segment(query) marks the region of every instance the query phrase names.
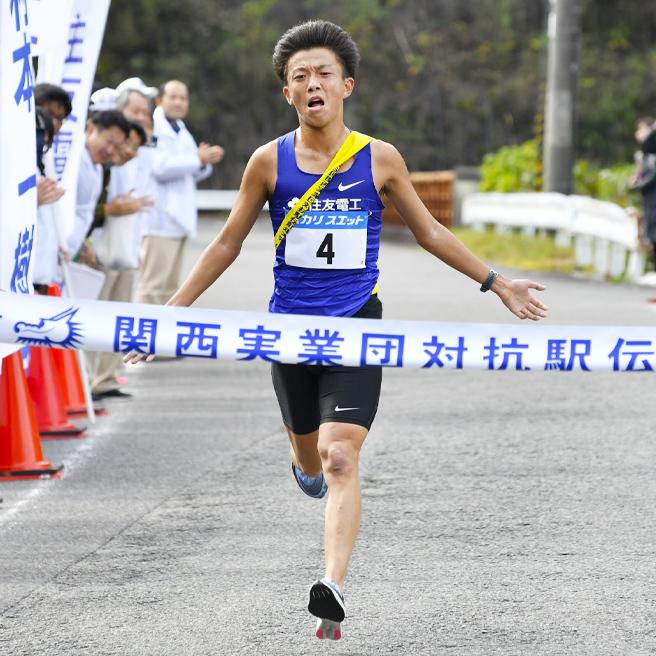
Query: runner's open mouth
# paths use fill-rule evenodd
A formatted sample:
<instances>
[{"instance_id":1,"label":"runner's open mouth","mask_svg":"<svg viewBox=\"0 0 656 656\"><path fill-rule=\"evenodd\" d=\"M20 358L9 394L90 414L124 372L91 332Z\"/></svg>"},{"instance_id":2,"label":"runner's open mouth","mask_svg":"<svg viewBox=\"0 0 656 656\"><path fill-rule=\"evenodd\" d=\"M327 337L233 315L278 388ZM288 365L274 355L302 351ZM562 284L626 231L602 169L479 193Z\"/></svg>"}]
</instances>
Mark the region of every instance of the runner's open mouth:
<instances>
[{"instance_id":1,"label":"runner's open mouth","mask_svg":"<svg viewBox=\"0 0 656 656\"><path fill-rule=\"evenodd\" d=\"M308 107L313 107L322 106L324 105L324 101L322 99L318 98L313 98L308 102Z\"/></svg>"}]
</instances>

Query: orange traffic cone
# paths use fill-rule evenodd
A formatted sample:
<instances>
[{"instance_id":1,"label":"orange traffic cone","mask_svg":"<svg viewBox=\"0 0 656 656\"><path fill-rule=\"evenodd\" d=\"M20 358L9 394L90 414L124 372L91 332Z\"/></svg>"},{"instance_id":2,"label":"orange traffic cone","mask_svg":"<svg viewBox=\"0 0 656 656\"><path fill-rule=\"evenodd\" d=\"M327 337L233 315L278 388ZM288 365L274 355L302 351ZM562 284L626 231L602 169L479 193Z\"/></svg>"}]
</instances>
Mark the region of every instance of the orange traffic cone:
<instances>
[{"instance_id":1,"label":"orange traffic cone","mask_svg":"<svg viewBox=\"0 0 656 656\"><path fill-rule=\"evenodd\" d=\"M59 378L58 378L62 392L65 410L68 415L75 417L86 415L87 411L86 401L78 361L73 351L66 349L54 349L53 354ZM48 285L48 296L61 296L61 288L59 284L53 282ZM94 404L94 411L96 415L106 415L107 411L105 408Z\"/></svg>"},{"instance_id":2,"label":"orange traffic cone","mask_svg":"<svg viewBox=\"0 0 656 656\"><path fill-rule=\"evenodd\" d=\"M23 365L21 353L17 352L2 359L2 372L0 376L0 481L32 478L49 477L56 478L61 476L63 465L53 466L50 462L44 461L39 438L35 409L29 393Z\"/></svg>"},{"instance_id":3,"label":"orange traffic cone","mask_svg":"<svg viewBox=\"0 0 656 656\"><path fill-rule=\"evenodd\" d=\"M84 428L78 428L69 421L65 413L62 393L57 380L57 373L52 353L50 348L34 346L30 350L29 363L27 377L28 386L35 405L39 431L42 437L84 437Z\"/></svg>"},{"instance_id":4,"label":"orange traffic cone","mask_svg":"<svg viewBox=\"0 0 656 656\"><path fill-rule=\"evenodd\" d=\"M58 283L52 282L48 284L48 288L47 295L50 296L61 296L61 287Z\"/></svg>"},{"instance_id":5,"label":"orange traffic cone","mask_svg":"<svg viewBox=\"0 0 656 656\"><path fill-rule=\"evenodd\" d=\"M69 415L74 417L88 414L87 410L81 376L77 358L74 351L66 349L52 349L59 383L63 398L65 411ZM107 414L107 409L94 405L94 410L96 415L103 415Z\"/></svg>"}]
</instances>

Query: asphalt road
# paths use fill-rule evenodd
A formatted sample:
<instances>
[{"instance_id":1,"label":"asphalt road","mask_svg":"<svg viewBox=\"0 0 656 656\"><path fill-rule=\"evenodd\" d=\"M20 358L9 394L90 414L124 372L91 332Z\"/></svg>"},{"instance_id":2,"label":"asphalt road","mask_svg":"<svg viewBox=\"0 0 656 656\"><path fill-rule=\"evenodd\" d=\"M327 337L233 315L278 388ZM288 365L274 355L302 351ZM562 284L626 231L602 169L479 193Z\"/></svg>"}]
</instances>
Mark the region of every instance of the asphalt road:
<instances>
[{"instance_id":1,"label":"asphalt road","mask_svg":"<svg viewBox=\"0 0 656 656\"><path fill-rule=\"evenodd\" d=\"M322 503L302 496L290 474L286 443L266 366L250 363L212 363L194 360L141 364L126 371L133 400L108 402L110 413L89 430L87 439L44 442L45 456L67 467L61 480L2 483L0 487L0 650L7 655L105 656L353 654L367 656L410 654L488 655L632 655L656 653L655 387L654 374L385 370L380 411L363 453L363 525L346 587L347 618L341 643L322 643L313 638L313 622L305 609L307 586L321 573ZM514 322L498 300L404 240L386 240L381 251L381 294L387 318ZM535 274L547 287L551 323L653 325L656 318L647 289ZM270 293L272 253L270 228L258 223L237 263L199 302L213 307L264 310ZM187 258L191 263L217 226L207 219Z\"/></svg>"}]
</instances>

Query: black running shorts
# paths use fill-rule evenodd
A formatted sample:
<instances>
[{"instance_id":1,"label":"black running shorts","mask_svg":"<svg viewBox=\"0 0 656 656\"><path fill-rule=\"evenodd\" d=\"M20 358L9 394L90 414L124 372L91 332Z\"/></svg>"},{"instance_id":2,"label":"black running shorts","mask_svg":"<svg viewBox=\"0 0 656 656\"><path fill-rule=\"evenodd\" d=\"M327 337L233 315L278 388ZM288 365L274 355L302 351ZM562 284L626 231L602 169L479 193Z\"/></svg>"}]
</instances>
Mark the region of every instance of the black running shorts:
<instances>
[{"instance_id":1,"label":"black running shorts","mask_svg":"<svg viewBox=\"0 0 656 656\"><path fill-rule=\"evenodd\" d=\"M370 428L377 410L382 378L382 367L355 367L273 363L272 368L273 385L276 393L285 425L296 434L306 434L316 431L321 423L329 422L350 423ZM362 308L353 316L357 318L382 319L382 304L377 295L372 295Z\"/></svg>"}]
</instances>

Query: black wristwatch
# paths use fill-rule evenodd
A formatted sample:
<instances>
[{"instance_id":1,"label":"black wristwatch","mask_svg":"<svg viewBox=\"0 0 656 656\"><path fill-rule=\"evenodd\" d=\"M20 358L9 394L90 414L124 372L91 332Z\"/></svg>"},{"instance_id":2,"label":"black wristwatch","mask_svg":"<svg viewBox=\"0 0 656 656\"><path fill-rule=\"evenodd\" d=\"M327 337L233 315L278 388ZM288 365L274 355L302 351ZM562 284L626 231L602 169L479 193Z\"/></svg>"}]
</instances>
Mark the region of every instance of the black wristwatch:
<instances>
[{"instance_id":1,"label":"black wristwatch","mask_svg":"<svg viewBox=\"0 0 656 656\"><path fill-rule=\"evenodd\" d=\"M480 292L486 292L489 290L499 274L495 271L491 269L487 277L480 287Z\"/></svg>"}]
</instances>

